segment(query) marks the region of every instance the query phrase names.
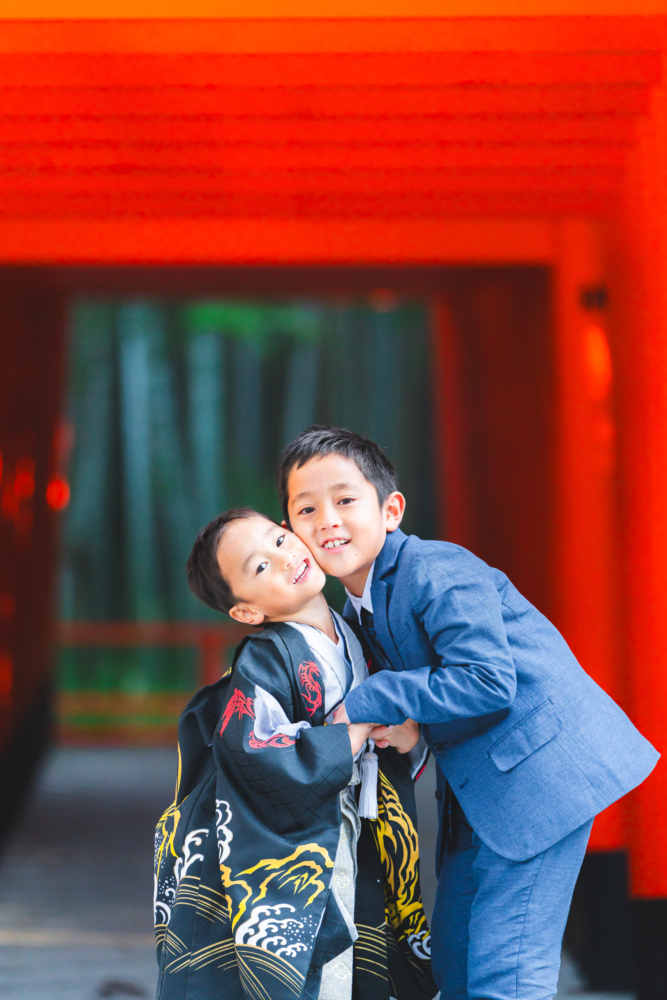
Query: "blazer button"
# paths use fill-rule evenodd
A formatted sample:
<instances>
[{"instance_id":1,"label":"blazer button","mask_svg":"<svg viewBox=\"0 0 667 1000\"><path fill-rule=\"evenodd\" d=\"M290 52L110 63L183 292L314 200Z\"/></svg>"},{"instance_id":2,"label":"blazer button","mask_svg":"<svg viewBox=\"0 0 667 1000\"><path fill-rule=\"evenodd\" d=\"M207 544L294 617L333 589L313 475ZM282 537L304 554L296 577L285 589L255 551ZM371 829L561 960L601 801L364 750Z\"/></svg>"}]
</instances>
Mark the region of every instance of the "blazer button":
<instances>
[{"instance_id":1,"label":"blazer button","mask_svg":"<svg viewBox=\"0 0 667 1000\"><path fill-rule=\"evenodd\" d=\"M445 744L443 743L435 743L433 747L434 753L437 754L441 754L444 750Z\"/></svg>"},{"instance_id":2,"label":"blazer button","mask_svg":"<svg viewBox=\"0 0 667 1000\"><path fill-rule=\"evenodd\" d=\"M436 789L435 796L438 801L442 800L443 795L442 790L438 789L437 791Z\"/></svg>"}]
</instances>

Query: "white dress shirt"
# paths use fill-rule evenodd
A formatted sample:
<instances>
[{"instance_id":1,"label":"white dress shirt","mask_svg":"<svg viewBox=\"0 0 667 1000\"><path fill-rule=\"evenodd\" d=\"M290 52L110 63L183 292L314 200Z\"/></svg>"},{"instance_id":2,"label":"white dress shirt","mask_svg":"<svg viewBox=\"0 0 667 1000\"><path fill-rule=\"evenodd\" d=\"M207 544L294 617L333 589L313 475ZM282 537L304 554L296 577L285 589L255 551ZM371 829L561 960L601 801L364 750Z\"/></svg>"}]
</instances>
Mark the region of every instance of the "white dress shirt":
<instances>
[{"instance_id":1,"label":"white dress shirt","mask_svg":"<svg viewBox=\"0 0 667 1000\"><path fill-rule=\"evenodd\" d=\"M373 615L373 608L371 594L371 588L375 563L374 561L369 571L365 584L363 592L361 597L354 596L346 587L346 593L354 608L361 622L361 609L362 607Z\"/></svg>"}]
</instances>

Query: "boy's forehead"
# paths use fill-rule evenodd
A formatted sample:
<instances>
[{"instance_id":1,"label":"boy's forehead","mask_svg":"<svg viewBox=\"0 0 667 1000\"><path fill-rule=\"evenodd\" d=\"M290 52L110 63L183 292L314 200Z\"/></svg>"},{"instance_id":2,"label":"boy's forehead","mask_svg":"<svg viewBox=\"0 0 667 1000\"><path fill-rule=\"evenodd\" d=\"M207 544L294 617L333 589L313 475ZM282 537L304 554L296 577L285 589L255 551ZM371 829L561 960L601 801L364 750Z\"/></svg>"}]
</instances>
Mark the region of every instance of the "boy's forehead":
<instances>
[{"instance_id":1,"label":"boy's forehead","mask_svg":"<svg viewBox=\"0 0 667 1000\"><path fill-rule=\"evenodd\" d=\"M319 493L352 489L359 489L369 482L358 467L352 460L341 455L332 456L328 455L321 459L312 459L302 465L300 469L293 469L290 474L287 486L288 503L298 503ZM324 464L328 458L335 458L346 464L347 468L331 463ZM318 469L317 465L319 462L323 463Z\"/></svg>"},{"instance_id":2,"label":"boy's forehead","mask_svg":"<svg viewBox=\"0 0 667 1000\"><path fill-rule=\"evenodd\" d=\"M354 461L337 453L324 456L317 456L309 460L299 467L294 466L289 475L288 484L288 497L291 502L297 501L306 496L322 490L332 490L349 488L353 487L357 488L368 481Z\"/></svg>"}]
</instances>

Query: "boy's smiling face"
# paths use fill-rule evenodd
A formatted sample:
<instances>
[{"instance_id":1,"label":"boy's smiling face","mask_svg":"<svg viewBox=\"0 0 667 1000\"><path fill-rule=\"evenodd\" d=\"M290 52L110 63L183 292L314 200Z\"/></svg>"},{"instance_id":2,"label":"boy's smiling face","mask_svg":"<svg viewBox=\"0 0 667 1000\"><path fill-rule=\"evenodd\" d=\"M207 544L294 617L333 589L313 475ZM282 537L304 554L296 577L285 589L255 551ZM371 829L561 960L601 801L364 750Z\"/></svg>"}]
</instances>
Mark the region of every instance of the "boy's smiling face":
<instances>
[{"instance_id":1,"label":"boy's smiling face","mask_svg":"<svg viewBox=\"0 0 667 1000\"><path fill-rule=\"evenodd\" d=\"M320 595L325 581L324 574L305 545L294 533L258 515L233 521L225 528L218 546L217 558L220 570L237 599L237 604L229 612L232 617L246 624L259 625L265 619L280 621L288 620Z\"/></svg>"},{"instance_id":2,"label":"boy's smiling face","mask_svg":"<svg viewBox=\"0 0 667 1000\"><path fill-rule=\"evenodd\" d=\"M393 492L380 507L376 487L367 480L354 462L338 454L332 454L310 460L299 468L293 468L288 479L288 512L291 528L306 543L325 573L337 577L354 595L361 596L369 570L384 544L387 532L397 529L403 516L405 501L401 493Z\"/></svg>"}]
</instances>

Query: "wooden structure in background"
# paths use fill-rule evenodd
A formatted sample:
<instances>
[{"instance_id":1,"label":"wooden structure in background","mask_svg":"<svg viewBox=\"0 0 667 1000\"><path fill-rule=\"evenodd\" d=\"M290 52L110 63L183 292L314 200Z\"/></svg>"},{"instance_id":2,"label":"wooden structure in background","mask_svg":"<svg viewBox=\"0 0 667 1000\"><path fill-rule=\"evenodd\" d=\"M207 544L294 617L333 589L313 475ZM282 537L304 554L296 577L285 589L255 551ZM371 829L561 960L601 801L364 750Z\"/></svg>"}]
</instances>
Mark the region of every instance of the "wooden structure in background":
<instances>
[{"instance_id":1,"label":"wooden structure in background","mask_svg":"<svg viewBox=\"0 0 667 1000\"><path fill-rule=\"evenodd\" d=\"M0 447L13 477L35 462L34 541L21 555L8 519L0 541L3 561L16 575L6 591L16 616L3 634L0 663L19 663L25 647L47 633L51 526L44 500L55 424L59 295L76 288L74 265L277 266L539 264L552 269L553 463L538 473L550 486L548 517L553 615L586 667L630 712L644 733L662 749L667 690L667 97L664 85L667 13L658 0L639 6L602 0L570 6L566 2L514 6L509 17L493 3L393 6L389 17L370 6L349 12L285 2L279 10L244 9L245 18L196 19L208 8L172 0L165 20L132 3L133 20L83 20L90 6L33 0L4 22L0 34L0 259L8 268L2 280L2 349L6 371L23 370L30 340L11 331L32 329L35 303L46 303L28 368L42 373L27 391L22 380L3 382ZM511 362L486 322L486 342L463 341L450 300L437 309L443 397L440 420L451 538L485 540L504 530L507 548L521 545L522 519L532 516L530 491L510 524L497 515L504 471L491 465L475 479L476 456L495 452L494 412L472 412L470 401L489 387L465 379L476 349ZM626 807L609 810L596 824L594 846L608 852L630 846L633 893L648 927L642 996L650 996L667 926L667 770L662 763ZM48 663L43 642L14 681L14 725L23 723ZM529 371L497 405L538 413L537 382ZM12 452L14 427L35 431L26 451ZM33 564L43 575L37 590L17 581Z\"/></svg>"}]
</instances>

